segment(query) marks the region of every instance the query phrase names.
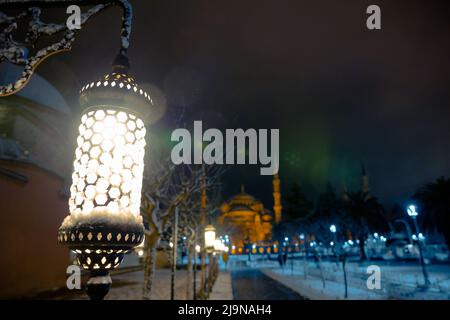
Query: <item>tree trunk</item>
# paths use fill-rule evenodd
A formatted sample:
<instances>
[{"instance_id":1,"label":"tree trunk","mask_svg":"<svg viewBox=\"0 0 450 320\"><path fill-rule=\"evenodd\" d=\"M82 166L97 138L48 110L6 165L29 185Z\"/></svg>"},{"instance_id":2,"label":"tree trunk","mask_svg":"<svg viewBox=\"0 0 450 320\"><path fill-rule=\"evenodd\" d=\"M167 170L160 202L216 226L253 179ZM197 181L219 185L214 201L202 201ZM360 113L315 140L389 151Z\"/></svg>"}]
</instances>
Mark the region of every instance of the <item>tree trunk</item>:
<instances>
[{"instance_id":1,"label":"tree trunk","mask_svg":"<svg viewBox=\"0 0 450 320\"><path fill-rule=\"evenodd\" d=\"M359 242L360 256L360 260L362 261L367 259L367 258L365 250L365 241L364 237L361 236L358 238Z\"/></svg>"},{"instance_id":2,"label":"tree trunk","mask_svg":"<svg viewBox=\"0 0 450 320\"><path fill-rule=\"evenodd\" d=\"M316 250L314 250L314 252L316 259L316 263L320 271L321 279L323 284L323 288L325 288L326 284L321 261L320 256L318 255Z\"/></svg>"},{"instance_id":3,"label":"tree trunk","mask_svg":"<svg viewBox=\"0 0 450 320\"><path fill-rule=\"evenodd\" d=\"M307 258L308 260L308 249L306 245L306 242L305 244L305 248L304 265L304 277L305 281L307 278L307 274L308 262Z\"/></svg>"},{"instance_id":4,"label":"tree trunk","mask_svg":"<svg viewBox=\"0 0 450 320\"><path fill-rule=\"evenodd\" d=\"M157 244L159 240L159 234L155 231L149 235L145 237L145 248L144 253L145 251L144 266L144 276L143 299L146 300L151 300L151 295L154 277L154 274L156 262L156 250Z\"/></svg>"},{"instance_id":5,"label":"tree trunk","mask_svg":"<svg viewBox=\"0 0 450 320\"><path fill-rule=\"evenodd\" d=\"M172 245L173 243L172 250L172 257L171 262L172 260L171 271L171 285L170 294L171 300L175 300L175 279L177 263L178 240L178 208L175 208L174 219L172 229Z\"/></svg>"},{"instance_id":6,"label":"tree trunk","mask_svg":"<svg viewBox=\"0 0 450 320\"><path fill-rule=\"evenodd\" d=\"M189 300L192 298L191 286L192 284L192 268L193 254L195 250L195 249L194 245L192 241L188 240L188 247L187 245L188 253L187 267L186 286L186 299Z\"/></svg>"},{"instance_id":7,"label":"tree trunk","mask_svg":"<svg viewBox=\"0 0 450 320\"><path fill-rule=\"evenodd\" d=\"M345 253L342 257L342 264L344 277L345 291L345 298L349 297L348 296L348 288L347 279L346 266L346 262L347 256Z\"/></svg>"},{"instance_id":8,"label":"tree trunk","mask_svg":"<svg viewBox=\"0 0 450 320\"><path fill-rule=\"evenodd\" d=\"M204 244L202 247L203 249L201 253L201 286L200 290L201 294L200 298L203 300L206 292L206 284L207 286L206 279L206 254L204 248Z\"/></svg>"}]
</instances>

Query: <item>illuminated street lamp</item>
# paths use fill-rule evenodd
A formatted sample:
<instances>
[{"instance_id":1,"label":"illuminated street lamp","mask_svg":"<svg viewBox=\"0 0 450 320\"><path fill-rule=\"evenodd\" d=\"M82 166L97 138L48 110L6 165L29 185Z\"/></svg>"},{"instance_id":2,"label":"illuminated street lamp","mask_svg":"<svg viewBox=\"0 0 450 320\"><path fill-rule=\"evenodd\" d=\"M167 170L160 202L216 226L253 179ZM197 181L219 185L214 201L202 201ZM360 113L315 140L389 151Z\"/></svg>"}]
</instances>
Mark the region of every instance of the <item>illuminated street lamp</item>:
<instances>
[{"instance_id":1,"label":"illuminated street lamp","mask_svg":"<svg viewBox=\"0 0 450 320\"><path fill-rule=\"evenodd\" d=\"M207 252L213 252L214 250L214 246L216 238L216 231L215 227L211 225L207 225L205 228L204 235L205 244L205 248Z\"/></svg>"},{"instance_id":2,"label":"illuminated street lamp","mask_svg":"<svg viewBox=\"0 0 450 320\"><path fill-rule=\"evenodd\" d=\"M339 262L339 259L337 249L337 237L336 233L337 229L335 225L334 224L329 227L330 231L333 235L333 240L335 241L330 242L330 244L333 248L333 250L335 254L336 259L336 263L338 266Z\"/></svg>"},{"instance_id":3,"label":"illuminated street lamp","mask_svg":"<svg viewBox=\"0 0 450 320\"><path fill-rule=\"evenodd\" d=\"M422 242L419 236L419 240L417 241L419 250L420 261L422 269L425 285L425 286L429 286L431 284L430 283L423 256L422 246ZM407 209L408 214L413 220L415 228L415 233L420 235L419 228L417 221L418 211L417 213L416 206L414 205L409 205Z\"/></svg>"},{"instance_id":4,"label":"illuminated street lamp","mask_svg":"<svg viewBox=\"0 0 450 320\"><path fill-rule=\"evenodd\" d=\"M153 103L150 95L143 90L128 73L128 61L124 55L118 55L113 66L113 72L83 86L80 93L80 104L83 110L75 154L69 204L70 215L65 218L59 230L58 237L59 242L67 246L77 254L77 261L82 268L90 271L91 275L87 285L87 293L91 299L103 299L112 283L108 272L120 265L125 253L142 242L144 236L142 218L140 214L141 191L143 177L146 129L144 123Z\"/></svg>"},{"instance_id":5,"label":"illuminated street lamp","mask_svg":"<svg viewBox=\"0 0 450 320\"><path fill-rule=\"evenodd\" d=\"M220 239L215 239L213 246L214 250L214 252L219 253L222 251L223 251L224 244L223 243Z\"/></svg>"},{"instance_id":6,"label":"illuminated street lamp","mask_svg":"<svg viewBox=\"0 0 450 320\"><path fill-rule=\"evenodd\" d=\"M204 238L205 250L208 254L208 278L206 282L205 283L205 289L207 293L211 292L212 288L213 280L213 268L214 270L213 261L213 255L215 247L216 239L216 230L214 226L212 225L208 225L205 227L204 234Z\"/></svg>"},{"instance_id":7,"label":"illuminated street lamp","mask_svg":"<svg viewBox=\"0 0 450 320\"><path fill-rule=\"evenodd\" d=\"M418 216L418 211L417 213L415 205L409 205L407 209L407 212L410 217L414 217L413 218Z\"/></svg>"}]
</instances>

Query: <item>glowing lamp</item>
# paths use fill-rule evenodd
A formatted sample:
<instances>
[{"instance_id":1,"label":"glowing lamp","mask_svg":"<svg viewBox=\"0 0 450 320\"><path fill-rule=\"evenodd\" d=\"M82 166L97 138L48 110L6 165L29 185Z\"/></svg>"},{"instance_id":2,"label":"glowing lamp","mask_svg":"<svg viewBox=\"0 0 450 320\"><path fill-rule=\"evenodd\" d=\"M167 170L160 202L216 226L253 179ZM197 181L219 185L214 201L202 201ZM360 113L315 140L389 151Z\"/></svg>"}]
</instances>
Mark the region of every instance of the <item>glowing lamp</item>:
<instances>
[{"instance_id":1,"label":"glowing lamp","mask_svg":"<svg viewBox=\"0 0 450 320\"><path fill-rule=\"evenodd\" d=\"M78 129L77 146L73 165L72 184L70 190L69 209L70 213L63 222L58 233L58 241L67 246L77 254L77 261L82 268L91 272L91 277L87 286L87 292L91 299L102 299L109 289L111 282L109 270L117 268L123 259L124 254L143 241L143 226L140 208L144 163L146 129L144 123L153 103L151 98L127 73L128 62L125 57L119 56L113 72L96 81L91 82L82 87L80 94L80 104L83 111Z\"/></svg>"},{"instance_id":2,"label":"glowing lamp","mask_svg":"<svg viewBox=\"0 0 450 320\"><path fill-rule=\"evenodd\" d=\"M205 247L207 251L213 251L214 249L215 242L216 238L216 231L215 227L211 225L207 225L205 228L204 235Z\"/></svg>"},{"instance_id":3,"label":"glowing lamp","mask_svg":"<svg viewBox=\"0 0 450 320\"><path fill-rule=\"evenodd\" d=\"M337 232L336 231L336 226L335 225L331 225L330 227L330 231L333 233Z\"/></svg>"},{"instance_id":4,"label":"glowing lamp","mask_svg":"<svg viewBox=\"0 0 450 320\"><path fill-rule=\"evenodd\" d=\"M213 246L214 247L214 251L217 252L221 252L223 249L223 244L221 240L219 239L215 239Z\"/></svg>"},{"instance_id":5,"label":"glowing lamp","mask_svg":"<svg viewBox=\"0 0 450 320\"><path fill-rule=\"evenodd\" d=\"M413 205L409 205L407 209L407 211L408 215L412 217L416 217L418 214L417 210L416 212L416 207Z\"/></svg>"}]
</instances>

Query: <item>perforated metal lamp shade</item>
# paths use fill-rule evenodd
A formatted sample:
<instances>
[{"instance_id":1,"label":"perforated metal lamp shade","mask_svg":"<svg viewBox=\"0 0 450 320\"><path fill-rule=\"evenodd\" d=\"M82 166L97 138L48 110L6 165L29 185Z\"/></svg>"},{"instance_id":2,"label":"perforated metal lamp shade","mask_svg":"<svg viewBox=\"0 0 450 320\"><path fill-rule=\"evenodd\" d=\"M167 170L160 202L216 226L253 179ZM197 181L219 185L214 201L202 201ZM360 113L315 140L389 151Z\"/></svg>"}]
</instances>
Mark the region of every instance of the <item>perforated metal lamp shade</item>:
<instances>
[{"instance_id":1,"label":"perforated metal lamp shade","mask_svg":"<svg viewBox=\"0 0 450 320\"><path fill-rule=\"evenodd\" d=\"M153 103L150 95L142 90L129 75L122 72L114 72L86 85L80 91L80 105L84 109L79 128L70 192L69 207L70 214L63 222L59 230L58 241L67 246L77 254L77 260L81 267L92 272L93 276L103 276L110 270L118 267L125 253L141 243L143 239L143 226L140 214L140 206L146 141L145 140L146 131L144 122L152 108Z\"/></svg>"}]
</instances>

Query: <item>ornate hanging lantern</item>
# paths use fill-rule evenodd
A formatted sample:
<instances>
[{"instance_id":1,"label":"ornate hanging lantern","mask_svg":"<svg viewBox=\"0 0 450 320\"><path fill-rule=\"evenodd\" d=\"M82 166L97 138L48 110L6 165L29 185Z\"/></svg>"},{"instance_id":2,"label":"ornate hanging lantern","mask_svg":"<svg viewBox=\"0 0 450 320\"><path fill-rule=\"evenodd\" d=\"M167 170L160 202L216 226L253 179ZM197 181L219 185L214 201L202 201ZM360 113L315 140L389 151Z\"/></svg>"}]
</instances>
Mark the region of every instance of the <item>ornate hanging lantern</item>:
<instances>
[{"instance_id":1,"label":"ornate hanging lantern","mask_svg":"<svg viewBox=\"0 0 450 320\"><path fill-rule=\"evenodd\" d=\"M59 230L58 240L76 253L78 262L81 267L92 272L87 287L87 293L93 299L102 299L109 289L111 282L109 271L119 266L125 253L141 243L143 239L143 225L140 213L141 192L143 176L146 131L144 122L153 104L151 97L128 74L128 62L124 55L119 55L114 64L113 72L85 85L80 91L80 104L83 110L77 143L69 204L70 214L63 222Z\"/></svg>"}]
</instances>

